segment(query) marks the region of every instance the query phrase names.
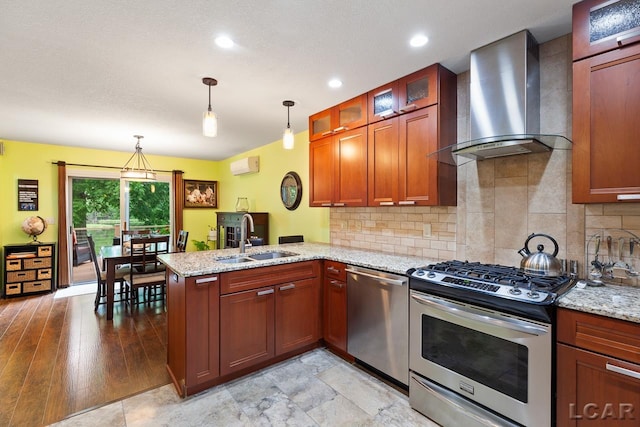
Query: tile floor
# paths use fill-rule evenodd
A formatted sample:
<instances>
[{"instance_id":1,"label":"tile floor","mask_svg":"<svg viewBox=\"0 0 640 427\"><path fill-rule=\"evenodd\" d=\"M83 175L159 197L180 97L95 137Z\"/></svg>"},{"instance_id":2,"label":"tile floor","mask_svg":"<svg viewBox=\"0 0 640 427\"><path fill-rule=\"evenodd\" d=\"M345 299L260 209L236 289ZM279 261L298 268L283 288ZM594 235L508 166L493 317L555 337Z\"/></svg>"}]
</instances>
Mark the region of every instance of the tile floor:
<instances>
[{"instance_id":1,"label":"tile floor","mask_svg":"<svg viewBox=\"0 0 640 427\"><path fill-rule=\"evenodd\" d=\"M435 423L410 408L407 396L323 349L317 349L234 381L215 387L185 399L179 398L171 384L77 415L55 424L59 427L80 426L221 426L416 426L438 427Z\"/></svg>"}]
</instances>

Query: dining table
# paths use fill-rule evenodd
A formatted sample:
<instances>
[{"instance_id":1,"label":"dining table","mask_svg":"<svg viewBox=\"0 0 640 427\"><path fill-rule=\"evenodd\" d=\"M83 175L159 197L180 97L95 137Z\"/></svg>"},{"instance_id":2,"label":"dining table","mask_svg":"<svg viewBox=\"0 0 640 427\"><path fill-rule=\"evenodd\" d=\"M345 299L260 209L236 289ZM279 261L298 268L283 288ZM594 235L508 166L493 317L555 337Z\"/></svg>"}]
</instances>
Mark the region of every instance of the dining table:
<instances>
[{"instance_id":1,"label":"dining table","mask_svg":"<svg viewBox=\"0 0 640 427\"><path fill-rule=\"evenodd\" d=\"M133 261L142 261L142 255L132 257L128 248L121 245L114 245L112 246L105 246L101 247L100 252L103 262L103 267L106 274L106 284L107 298L106 302L107 312L107 320L112 320L113 318L115 291L115 273L118 266L129 263Z\"/></svg>"}]
</instances>

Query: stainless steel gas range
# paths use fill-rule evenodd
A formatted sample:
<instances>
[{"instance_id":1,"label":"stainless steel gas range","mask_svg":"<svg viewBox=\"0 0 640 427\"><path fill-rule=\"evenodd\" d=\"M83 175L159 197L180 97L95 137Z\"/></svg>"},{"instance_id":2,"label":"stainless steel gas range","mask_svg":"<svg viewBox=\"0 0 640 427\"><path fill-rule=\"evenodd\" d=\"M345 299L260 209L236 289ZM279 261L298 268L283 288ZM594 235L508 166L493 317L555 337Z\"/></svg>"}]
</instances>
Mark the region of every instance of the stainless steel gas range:
<instances>
[{"instance_id":1,"label":"stainless steel gas range","mask_svg":"<svg viewBox=\"0 0 640 427\"><path fill-rule=\"evenodd\" d=\"M410 402L412 407L444 426L502 426L507 425L550 426L553 418L553 343L555 316L554 301L574 285L574 280L569 276L549 277L530 276L513 267L456 261L449 261L409 270L410 304L409 308L410 326Z\"/></svg>"}]
</instances>

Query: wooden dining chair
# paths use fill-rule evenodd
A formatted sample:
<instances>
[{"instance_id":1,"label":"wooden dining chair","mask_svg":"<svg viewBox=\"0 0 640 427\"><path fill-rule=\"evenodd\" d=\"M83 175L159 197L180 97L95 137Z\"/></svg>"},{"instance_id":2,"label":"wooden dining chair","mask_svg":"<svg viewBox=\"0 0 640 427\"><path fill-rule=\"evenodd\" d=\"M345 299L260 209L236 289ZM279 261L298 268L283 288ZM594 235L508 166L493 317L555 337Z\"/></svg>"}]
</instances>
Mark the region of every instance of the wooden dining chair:
<instances>
[{"instance_id":1,"label":"wooden dining chair","mask_svg":"<svg viewBox=\"0 0 640 427\"><path fill-rule=\"evenodd\" d=\"M87 239L89 248L89 252L90 258L93 263L96 275L97 288L94 303L94 311L97 311L99 305L106 304L106 297L107 293L106 286L106 272L101 269L95 248L95 244L91 235L87 235ZM119 293L120 301L124 301L124 296L128 294L125 288L125 278L130 272L129 266L116 268L115 275L115 282L120 284L120 288Z\"/></svg>"},{"instance_id":2,"label":"wooden dining chair","mask_svg":"<svg viewBox=\"0 0 640 427\"><path fill-rule=\"evenodd\" d=\"M130 271L129 275L125 277L126 286L128 291L127 300L131 308L140 303L139 294L139 290L143 288L143 297L145 302L150 302L156 300L160 300L164 301L165 290L166 286L165 267L157 258L158 255L169 253L169 235L155 237L137 238L130 239Z\"/></svg>"},{"instance_id":3,"label":"wooden dining chair","mask_svg":"<svg viewBox=\"0 0 640 427\"><path fill-rule=\"evenodd\" d=\"M121 239L120 241L123 246L128 246L132 238L148 237L152 234L150 229L141 229L137 230L121 230Z\"/></svg>"},{"instance_id":4,"label":"wooden dining chair","mask_svg":"<svg viewBox=\"0 0 640 427\"><path fill-rule=\"evenodd\" d=\"M184 230L180 230L177 237L175 251L178 252L185 252L188 239L188 234L190 233Z\"/></svg>"}]
</instances>

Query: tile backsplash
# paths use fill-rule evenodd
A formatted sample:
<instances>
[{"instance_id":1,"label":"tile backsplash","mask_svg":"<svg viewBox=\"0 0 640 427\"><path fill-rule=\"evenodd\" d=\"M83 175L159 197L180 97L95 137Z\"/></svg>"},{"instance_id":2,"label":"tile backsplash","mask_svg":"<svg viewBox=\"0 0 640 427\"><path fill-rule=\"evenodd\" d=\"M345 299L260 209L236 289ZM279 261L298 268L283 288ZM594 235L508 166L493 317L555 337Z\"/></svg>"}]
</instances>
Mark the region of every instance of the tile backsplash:
<instances>
[{"instance_id":1,"label":"tile backsplash","mask_svg":"<svg viewBox=\"0 0 640 427\"><path fill-rule=\"evenodd\" d=\"M331 208L330 215L330 236L332 244L362 249L372 249L394 254L423 257L427 260L452 259L456 258L456 207L375 207L345 208Z\"/></svg>"}]
</instances>

